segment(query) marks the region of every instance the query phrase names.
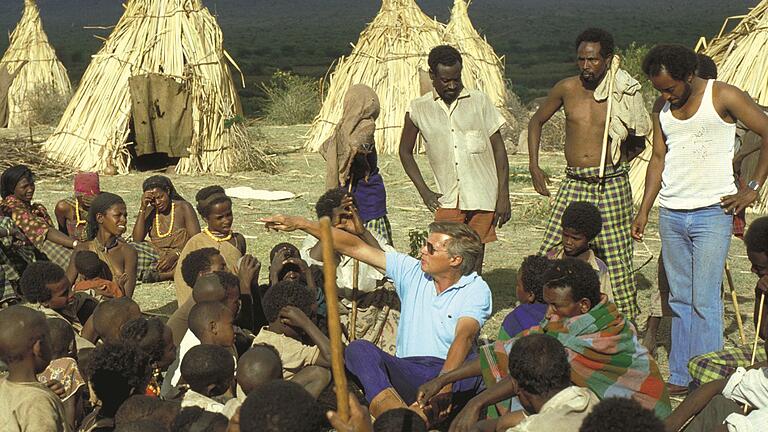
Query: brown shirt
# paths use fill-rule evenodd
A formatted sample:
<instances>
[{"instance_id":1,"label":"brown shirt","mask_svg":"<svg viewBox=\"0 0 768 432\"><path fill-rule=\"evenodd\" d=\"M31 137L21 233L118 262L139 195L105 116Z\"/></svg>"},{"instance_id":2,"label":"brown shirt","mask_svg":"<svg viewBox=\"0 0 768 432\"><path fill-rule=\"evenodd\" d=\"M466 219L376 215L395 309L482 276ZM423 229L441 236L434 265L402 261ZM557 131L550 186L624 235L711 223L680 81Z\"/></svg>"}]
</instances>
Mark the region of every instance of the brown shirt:
<instances>
[{"instance_id":1,"label":"brown shirt","mask_svg":"<svg viewBox=\"0 0 768 432\"><path fill-rule=\"evenodd\" d=\"M0 380L0 432L69 432L70 430L65 418L64 409L61 400L49 389L43 384L36 382L26 382L22 383L10 382L5 377Z\"/></svg>"}]
</instances>

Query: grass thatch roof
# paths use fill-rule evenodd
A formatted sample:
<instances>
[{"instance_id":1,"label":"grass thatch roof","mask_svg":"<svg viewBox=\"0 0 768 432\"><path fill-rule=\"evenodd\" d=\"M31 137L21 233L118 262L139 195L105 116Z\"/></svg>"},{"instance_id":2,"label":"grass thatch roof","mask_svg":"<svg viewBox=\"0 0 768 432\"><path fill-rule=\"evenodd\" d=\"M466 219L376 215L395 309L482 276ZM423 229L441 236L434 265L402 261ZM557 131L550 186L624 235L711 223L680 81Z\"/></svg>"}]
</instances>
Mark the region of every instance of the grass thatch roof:
<instances>
[{"instance_id":1,"label":"grass thatch roof","mask_svg":"<svg viewBox=\"0 0 768 432\"><path fill-rule=\"evenodd\" d=\"M0 61L0 67L8 77L13 77L12 81L6 83L10 86L0 85L0 100L7 100L7 105L1 108L0 127L14 127L29 126L33 113L29 101L39 93L65 95L71 91L71 85L65 68L58 59L43 29L38 8L33 0L25 0L24 12L17 26L10 35L9 46Z\"/></svg>"},{"instance_id":2,"label":"grass thatch roof","mask_svg":"<svg viewBox=\"0 0 768 432\"><path fill-rule=\"evenodd\" d=\"M57 128L44 146L50 157L82 170L103 170L113 166L120 174L127 171L131 158L128 150L131 115L131 96L129 88L129 77L155 73L170 77L190 90L193 128L189 157L183 157L177 166L178 173L229 172L240 169L253 148L248 148L246 131L239 121L241 108L228 63L236 66L222 46L222 33L215 18L199 0L129 0L123 15L99 52L95 54Z\"/></svg>"}]
</instances>

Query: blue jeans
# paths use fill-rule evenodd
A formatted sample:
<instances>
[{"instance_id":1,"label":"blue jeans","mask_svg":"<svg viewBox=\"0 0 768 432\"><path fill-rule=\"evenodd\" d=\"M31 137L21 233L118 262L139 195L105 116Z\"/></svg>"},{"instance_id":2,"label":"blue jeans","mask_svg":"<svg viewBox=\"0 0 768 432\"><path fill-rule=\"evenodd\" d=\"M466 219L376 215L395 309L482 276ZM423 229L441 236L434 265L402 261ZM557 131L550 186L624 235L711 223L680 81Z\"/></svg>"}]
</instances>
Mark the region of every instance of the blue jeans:
<instances>
[{"instance_id":1,"label":"blue jeans","mask_svg":"<svg viewBox=\"0 0 768 432\"><path fill-rule=\"evenodd\" d=\"M669 359L671 384L686 386L692 381L687 366L690 359L698 355L723 349L723 305L720 297L723 272L732 234L732 216L726 214L718 204L693 210L674 210L661 208L659 215L659 228L664 254L664 267L669 282L670 292L669 304L673 314L672 323L672 345Z\"/></svg>"}]
</instances>

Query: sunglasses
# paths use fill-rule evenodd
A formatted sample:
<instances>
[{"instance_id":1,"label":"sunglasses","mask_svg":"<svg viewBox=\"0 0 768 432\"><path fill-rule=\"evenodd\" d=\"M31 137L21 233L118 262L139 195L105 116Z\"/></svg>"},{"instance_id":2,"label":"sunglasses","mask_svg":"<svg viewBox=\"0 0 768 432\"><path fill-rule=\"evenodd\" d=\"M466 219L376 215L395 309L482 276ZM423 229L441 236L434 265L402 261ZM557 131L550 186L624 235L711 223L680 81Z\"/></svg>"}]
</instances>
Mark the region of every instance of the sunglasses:
<instances>
[{"instance_id":1,"label":"sunglasses","mask_svg":"<svg viewBox=\"0 0 768 432\"><path fill-rule=\"evenodd\" d=\"M447 250L441 250L435 249L435 246L431 243L427 241L425 244L427 251L427 252L429 255L433 255L437 252L447 252Z\"/></svg>"}]
</instances>

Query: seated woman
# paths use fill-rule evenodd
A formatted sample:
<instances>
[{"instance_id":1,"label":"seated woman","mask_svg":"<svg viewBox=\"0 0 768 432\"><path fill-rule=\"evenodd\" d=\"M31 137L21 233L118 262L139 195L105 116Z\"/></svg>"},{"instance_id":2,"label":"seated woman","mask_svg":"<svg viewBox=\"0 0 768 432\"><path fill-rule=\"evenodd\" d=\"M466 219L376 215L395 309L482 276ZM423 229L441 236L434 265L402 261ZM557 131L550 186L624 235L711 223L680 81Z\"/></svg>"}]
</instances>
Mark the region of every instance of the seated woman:
<instances>
[{"instance_id":1,"label":"seated woman","mask_svg":"<svg viewBox=\"0 0 768 432\"><path fill-rule=\"evenodd\" d=\"M544 274L552 262L546 256L530 255L524 259L516 275L516 296L520 304L513 309L503 320L499 333L498 340L507 340L526 330L539 324L545 317L547 306L543 298Z\"/></svg>"},{"instance_id":2,"label":"seated woman","mask_svg":"<svg viewBox=\"0 0 768 432\"><path fill-rule=\"evenodd\" d=\"M16 165L5 170L0 177L0 194L2 198L0 205L0 211L6 216L11 218L16 226L24 235L27 245L34 247L35 251L63 268L67 266L71 255L71 249L78 245L78 241L70 238L55 228L46 208L41 203L32 203L35 190L35 178L31 170L26 165Z\"/></svg>"},{"instance_id":3,"label":"seated woman","mask_svg":"<svg viewBox=\"0 0 768 432\"><path fill-rule=\"evenodd\" d=\"M103 192L94 199L88 214L89 234L90 240L77 245L67 268L67 277L74 284L78 277L78 273L75 262L75 258L78 251L90 251L96 253L109 269L107 277L119 285L126 297L132 297L136 283L137 253L135 248L120 237L126 232L127 214L126 204L120 196L107 192Z\"/></svg>"},{"instance_id":4,"label":"seated woman","mask_svg":"<svg viewBox=\"0 0 768 432\"><path fill-rule=\"evenodd\" d=\"M22 233L20 233L11 219L2 215L0 218L0 301L19 299L19 281L21 275L29 264L36 260L34 246L29 245Z\"/></svg>"},{"instance_id":5,"label":"seated woman","mask_svg":"<svg viewBox=\"0 0 768 432\"><path fill-rule=\"evenodd\" d=\"M232 227L233 220L232 201L225 193L221 186L209 186L202 189L196 194L197 210L206 223L206 227L199 233L191 237L181 252L177 262L182 262L185 257L195 250L211 247L217 249L224 258L228 269L237 275L238 262L246 252L246 244L245 239L241 234L233 232ZM184 280L181 271L181 266L176 266L174 274L174 282L178 304L182 305L191 297L192 289Z\"/></svg>"},{"instance_id":6,"label":"seated woman","mask_svg":"<svg viewBox=\"0 0 768 432\"><path fill-rule=\"evenodd\" d=\"M201 232L199 223L192 206L178 194L170 179L164 176L156 175L146 179L143 184L143 192L140 207L132 233L133 243L139 254L138 274L144 282L150 283L162 281L172 280L182 251L189 238ZM144 241L149 234L149 242Z\"/></svg>"},{"instance_id":7,"label":"seated woman","mask_svg":"<svg viewBox=\"0 0 768 432\"><path fill-rule=\"evenodd\" d=\"M95 196L100 193L100 185L98 173L92 172L79 172L74 177L74 196L59 201L55 208L55 214L58 224L59 230L71 238L80 242L87 241L88 232L87 213Z\"/></svg>"}]
</instances>

